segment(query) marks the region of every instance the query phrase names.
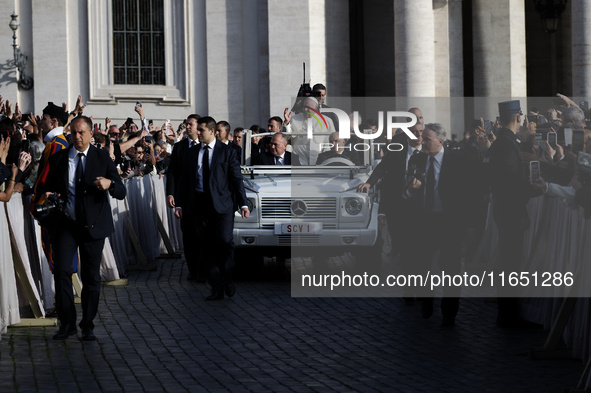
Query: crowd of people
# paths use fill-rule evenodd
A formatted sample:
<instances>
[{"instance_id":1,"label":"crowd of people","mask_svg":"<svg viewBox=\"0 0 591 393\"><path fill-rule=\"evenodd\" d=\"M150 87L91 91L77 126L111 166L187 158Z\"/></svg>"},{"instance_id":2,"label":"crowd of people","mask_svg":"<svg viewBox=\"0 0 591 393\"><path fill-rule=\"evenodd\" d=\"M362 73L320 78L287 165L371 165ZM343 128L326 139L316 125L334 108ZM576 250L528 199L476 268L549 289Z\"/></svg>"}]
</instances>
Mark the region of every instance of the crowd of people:
<instances>
[{"instance_id":1,"label":"crowd of people","mask_svg":"<svg viewBox=\"0 0 591 393\"><path fill-rule=\"evenodd\" d=\"M97 253L113 227L112 221L102 219L107 193L120 200L126 196L122 180L140 176L166 174L166 204L180 220L190 281L210 282L212 291L206 300L220 300L234 295L232 231L235 211L240 210L243 218L249 214L240 168L243 147L250 143L251 163L255 165L322 165L331 164L362 165L362 155L350 147L360 140L352 131L350 140L339 137L337 120L326 116L326 128L333 133L319 133L310 139L289 136L293 131L315 126L307 109L293 112L287 107L282 118L276 115L268 119L266 128L251 124L252 140L243 142L244 127L233 128L227 121L193 114L176 126L167 120L160 128L147 119L140 101L134 107L138 122L131 117L119 126L106 117L103 124L85 115L80 95L73 110L50 102L39 115L21 113L18 104L0 101L0 201L9 201L13 193L33 194L32 211L50 230L43 234L54 247L45 251L53 265L56 287L56 307L62 325L55 339L65 339L77 332L71 291L72 255L77 246L81 249L83 319L80 324L85 339L94 340L92 319L96 313L99 288ZM396 151L376 150L375 159L380 160L366 183L358 186L358 192L368 192L373 186L380 195L380 222L387 225L395 256L399 255L403 270L408 273L427 270L435 254L441 267L452 274L461 272L461 245L465 244L465 259L474 253L484 230L489 204L492 200L495 223L499 230L500 262L507 271L519 265L522 256L523 234L528 225L526 202L533 196L545 194L566 198L584 207L587 219L591 214L591 178L589 169L581 164L581 154L591 153L590 115L568 97L558 94L558 98L543 114L534 110L524 115L519 101L499 102L499 117L494 121L476 119L460 141L437 122L426 122L419 107L408 109L418 120L410 129L412 136L397 129L390 141L383 134L375 142L397 143L403 149ZM42 215L35 207L52 200L54 193L64 201L68 223L52 229L53 216ZM516 299L509 297L499 300L499 325L512 326L520 324ZM442 302L443 325L453 325L459 308L459 289L449 288ZM325 107L326 87L318 83L302 103L305 108L315 112ZM405 292L405 301L414 302L416 297L422 297L422 315L427 318L433 314L433 298L415 289ZM376 130L376 121L366 120L361 127ZM357 118L350 116L351 131ZM256 136L265 131L271 135Z\"/></svg>"}]
</instances>

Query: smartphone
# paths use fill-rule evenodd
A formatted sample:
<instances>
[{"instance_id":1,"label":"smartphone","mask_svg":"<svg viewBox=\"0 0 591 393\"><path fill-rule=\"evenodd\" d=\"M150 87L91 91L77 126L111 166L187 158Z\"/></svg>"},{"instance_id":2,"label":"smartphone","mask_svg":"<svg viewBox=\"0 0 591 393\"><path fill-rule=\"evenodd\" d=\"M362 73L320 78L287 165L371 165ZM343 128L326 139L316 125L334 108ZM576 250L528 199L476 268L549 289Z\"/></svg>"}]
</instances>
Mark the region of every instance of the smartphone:
<instances>
[{"instance_id":1,"label":"smartphone","mask_svg":"<svg viewBox=\"0 0 591 393\"><path fill-rule=\"evenodd\" d=\"M557 136L556 132L549 131L547 134L547 140L549 145L554 149L556 149L557 145Z\"/></svg>"},{"instance_id":2,"label":"smartphone","mask_svg":"<svg viewBox=\"0 0 591 393\"><path fill-rule=\"evenodd\" d=\"M153 124L153 120L151 118L148 123L151 125Z\"/></svg>"},{"instance_id":3,"label":"smartphone","mask_svg":"<svg viewBox=\"0 0 591 393\"><path fill-rule=\"evenodd\" d=\"M484 123L486 134L489 135L491 134L493 126L493 123L489 120L484 120Z\"/></svg>"},{"instance_id":4,"label":"smartphone","mask_svg":"<svg viewBox=\"0 0 591 393\"><path fill-rule=\"evenodd\" d=\"M9 135L9 131L7 130L0 130L0 140L8 139Z\"/></svg>"},{"instance_id":5,"label":"smartphone","mask_svg":"<svg viewBox=\"0 0 591 393\"><path fill-rule=\"evenodd\" d=\"M539 140L537 141L538 149L538 153L539 157L544 157L546 153L546 142L543 140Z\"/></svg>"},{"instance_id":6,"label":"smartphone","mask_svg":"<svg viewBox=\"0 0 591 393\"><path fill-rule=\"evenodd\" d=\"M540 169L540 165L539 161L531 161L529 165L530 167L530 182L532 183L536 183L541 178Z\"/></svg>"},{"instance_id":7,"label":"smartphone","mask_svg":"<svg viewBox=\"0 0 591 393\"><path fill-rule=\"evenodd\" d=\"M573 129L571 128L565 128L564 131L565 142L565 146L570 146L572 145L573 133Z\"/></svg>"},{"instance_id":8,"label":"smartphone","mask_svg":"<svg viewBox=\"0 0 591 393\"><path fill-rule=\"evenodd\" d=\"M589 105L587 101L581 101L580 104L580 108L585 112L587 112L589 109Z\"/></svg>"},{"instance_id":9,"label":"smartphone","mask_svg":"<svg viewBox=\"0 0 591 393\"><path fill-rule=\"evenodd\" d=\"M535 122L537 125L538 119L538 115L527 115L529 123L530 122L531 124L531 122Z\"/></svg>"},{"instance_id":10,"label":"smartphone","mask_svg":"<svg viewBox=\"0 0 591 393\"><path fill-rule=\"evenodd\" d=\"M535 133L534 136L534 140L536 143L540 141L543 141L543 137L541 133Z\"/></svg>"},{"instance_id":11,"label":"smartphone","mask_svg":"<svg viewBox=\"0 0 591 393\"><path fill-rule=\"evenodd\" d=\"M130 167L130 160L124 160L122 164L121 165L121 170L123 173L127 172L127 171Z\"/></svg>"},{"instance_id":12,"label":"smartphone","mask_svg":"<svg viewBox=\"0 0 591 393\"><path fill-rule=\"evenodd\" d=\"M21 149L22 152L30 153L30 141L26 139L24 140L22 140Z\"/></svg>"},{"instance_id":13,"label":"smartphone","mask_svg":"<svg viewBox=\"0 0 591 393\"><path fill-rule=\"evenodd\" d=\"M572 151L576 153L584 150L584 131L582 130L573 130L572 137Z\"/></svg>"},{"instance_id":14,"label":"smartphone","mask_svg":"<svg viewBox=\"0 0 591 393\"><path fill-rule=\"evenodd\" d=\"M142 107L142 105L141 101L137 101L136 104L137 107Z\"/></svg>"}]
</instances>

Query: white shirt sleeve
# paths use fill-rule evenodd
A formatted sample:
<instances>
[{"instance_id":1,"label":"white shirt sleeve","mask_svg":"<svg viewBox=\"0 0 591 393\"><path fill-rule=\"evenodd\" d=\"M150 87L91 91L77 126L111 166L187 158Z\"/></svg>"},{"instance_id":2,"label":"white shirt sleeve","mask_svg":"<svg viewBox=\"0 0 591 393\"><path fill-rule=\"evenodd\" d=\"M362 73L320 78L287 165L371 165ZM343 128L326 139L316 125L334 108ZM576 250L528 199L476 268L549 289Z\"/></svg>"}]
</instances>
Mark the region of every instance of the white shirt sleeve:
<instances>
[{"instance_id":1,"label":"white shirt sleeve","mask_svg":"<svg viewBox=\"0 0 591 393\"><path fill-rule=\"evenodd\" d=\"M562 198L567 199L574 199L576 191L573 187L569 186L561 186L557 184L551 183L547 183L548 188L546 194L546 195L554 197Z\"/></svg>"}]
</instances>

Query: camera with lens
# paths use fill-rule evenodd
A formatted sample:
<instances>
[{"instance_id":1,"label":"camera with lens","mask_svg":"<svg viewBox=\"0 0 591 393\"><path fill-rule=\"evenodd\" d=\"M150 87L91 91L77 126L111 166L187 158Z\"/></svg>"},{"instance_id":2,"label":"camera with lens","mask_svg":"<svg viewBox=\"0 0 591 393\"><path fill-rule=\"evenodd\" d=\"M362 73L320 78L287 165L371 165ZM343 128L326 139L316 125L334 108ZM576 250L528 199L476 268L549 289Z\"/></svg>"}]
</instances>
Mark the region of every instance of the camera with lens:
<instances>
[{"instance_id":1,"label":"camera with lens","mask_svg":"<svg viewBox=\"0 0 591 393\"><path fill-rule=\"evenodd\" d=\"M67 209L67 201L59 198L57 193L53 193L47 197L45 203L41 204L35 204L34 208L32 212L34 218L42 225L56 218L61 217L69 217Z\"/></svg>"}]
</instances>

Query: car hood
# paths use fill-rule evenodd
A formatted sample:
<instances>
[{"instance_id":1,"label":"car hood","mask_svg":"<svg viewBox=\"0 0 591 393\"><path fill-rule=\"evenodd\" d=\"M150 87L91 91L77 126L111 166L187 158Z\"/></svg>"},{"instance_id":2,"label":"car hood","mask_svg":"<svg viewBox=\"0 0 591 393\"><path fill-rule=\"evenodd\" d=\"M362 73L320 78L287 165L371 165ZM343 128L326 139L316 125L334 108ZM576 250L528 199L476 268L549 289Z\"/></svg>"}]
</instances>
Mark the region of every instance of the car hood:
<instances>
[{"instance_id":1,"label":"car hood","mask_svg":"<svg viewBox=\"0 0 591 393\"><path fill-rule=\"evenodd\" d=\"M282 194L289 193L310 195L310 193L330 194L339 193L355 189L360 184L366 180L356 177L352 179L345 175L320 175L316 174L306 175L293 175L261 174L252 179L245 180L245 186L260 193L269 194Z\"/></svg>"}]
</instances>

